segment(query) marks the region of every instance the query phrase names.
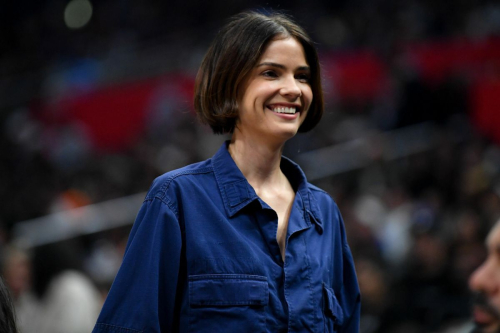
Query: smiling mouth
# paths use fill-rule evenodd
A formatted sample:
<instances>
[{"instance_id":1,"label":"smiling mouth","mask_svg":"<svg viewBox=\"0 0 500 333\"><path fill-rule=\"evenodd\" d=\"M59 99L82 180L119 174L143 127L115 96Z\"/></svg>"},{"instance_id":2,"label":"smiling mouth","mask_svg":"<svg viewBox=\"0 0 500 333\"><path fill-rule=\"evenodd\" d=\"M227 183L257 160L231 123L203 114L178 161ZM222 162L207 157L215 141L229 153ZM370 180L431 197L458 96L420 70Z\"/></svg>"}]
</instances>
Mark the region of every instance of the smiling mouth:
<instances>
[{"instance_id":1,"label":"smiling mouth","mask_svg":"<svg viewBox=\"0 0 500 333\"><path fill-rule=\"evenodd\" d=\"M500 311L490 302L485 294L480 292L473 293L473 306L472 313L475 324L479 327L499 326L500 322Z\"/></svg>"},{"instance_id":2,"label":"smiling mouth","mask_svg":"<svg viewBox=\"0 0 500 333\"><path fill-rule=\"evenodd\" d=\"M480 327L488 327L492 325L498 325L498 318L495 314L488 310L481 307L475 307L473 310L473 318L476 325Z\"/></svg>"},{"instance_id":3,"label":"smiling mouth","mask_svg":"<svg viewBox=\"0 0 500 333\"><path fill-rule=\"evenodd\" d=\"M270 109L274 112L284 114L294 114L298 111L296 107L288 107L278 106L276 107L267 107Z\"/></svg>"}]
</instances>

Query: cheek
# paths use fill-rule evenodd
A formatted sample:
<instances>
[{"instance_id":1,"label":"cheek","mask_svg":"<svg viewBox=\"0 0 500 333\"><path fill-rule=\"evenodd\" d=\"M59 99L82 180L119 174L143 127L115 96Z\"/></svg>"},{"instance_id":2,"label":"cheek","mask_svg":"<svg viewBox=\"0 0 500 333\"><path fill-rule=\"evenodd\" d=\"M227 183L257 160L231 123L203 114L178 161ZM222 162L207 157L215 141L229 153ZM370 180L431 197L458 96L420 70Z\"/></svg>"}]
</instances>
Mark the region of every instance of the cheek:
<instances>
[{"instance_id":1,"label":"cheek","mask_svg":"<svg viewBox=\"0 0 500 333\"><path fill-rule=\"evenodd\" d=\"M312 90L310 86L306 86L308 87L304 89L303 92L304 100L305 98L308 108L309 108L312 103L313 99L313 95Z\"/></svg>"},{"instance_id":2,"label":"cheek","mask_svg":"<svg viewBox=\"0 0 500 333\"><path fill-rule=\"evenodd\" d=\"M272 88L270 85L258 84L250 85L247 89L242 99L243 104L248 107L252 107L265 101L272 96Z\"/></svg>"},{"instance_id":3,"label":"cheek","mask_svg":"<svg viewBox=\"0 0 500 333\"><path fill-rule=\"evenodd\" d=\"M271 98L276 94L279 92L279 87L276 83L272 82L264 82L255 87L254 92L253 90L255 99L264 100L270 99Z\"/></svg>"}]
</instances>

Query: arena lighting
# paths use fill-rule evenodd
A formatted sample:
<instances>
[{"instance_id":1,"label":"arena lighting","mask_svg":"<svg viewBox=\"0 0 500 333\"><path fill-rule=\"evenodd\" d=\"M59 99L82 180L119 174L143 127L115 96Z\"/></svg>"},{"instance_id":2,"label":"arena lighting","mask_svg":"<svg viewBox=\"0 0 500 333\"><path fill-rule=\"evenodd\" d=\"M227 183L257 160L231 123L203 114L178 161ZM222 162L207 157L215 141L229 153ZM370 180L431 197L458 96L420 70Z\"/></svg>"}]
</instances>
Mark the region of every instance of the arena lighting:
<instances>
[{"instance_id":1,"label":"arena lighting","mask_svg":"<svg viewBox=\"0 0 500 333\"><path fill-rule=\"evenodd\" d=\"M64 13L64 20L67 27L71 29L79 29L85 26L91 19L93 10L91 2L88 0L71 0L66 6Z\"/></svg>"}]
</instances>

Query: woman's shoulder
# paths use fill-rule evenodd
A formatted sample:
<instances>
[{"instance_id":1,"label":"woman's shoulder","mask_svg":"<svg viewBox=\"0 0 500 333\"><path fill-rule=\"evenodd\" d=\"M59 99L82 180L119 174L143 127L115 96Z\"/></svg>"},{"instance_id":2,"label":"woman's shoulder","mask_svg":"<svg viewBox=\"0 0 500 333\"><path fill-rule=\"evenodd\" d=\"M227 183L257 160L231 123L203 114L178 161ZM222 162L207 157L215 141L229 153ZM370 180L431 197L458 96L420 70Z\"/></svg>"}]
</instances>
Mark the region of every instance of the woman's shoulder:
<instances>
[{"instance_id":1,"label":"woman's shoulder","mask_svg":"<svg viewBox=\"0 0 500 333\"><path fill-rule=\"evenodd\" d=\"M333 203L334 201L330 194L326 191L308 182L307 185L308 188L315 198L319 198L332 201Z\"/></svg>"},{"instance_id":2,"label":"woman's shoulder","mask_svg":"<svg viewBox=\"0 0 500 333\"><path fill-rule=\"evenodd\" d=\"M171 187L185 186L190 183L194 184L199 181L200 176L213 173L213 168L211 159L210 159L188 165L181 168L169 171L156 178L149 189L147 197L151 198L160 195L164 195Z\"/></svg>"},{"instance_id":3,"label":"woman's shoulder","mask_svg":"<svg viewBox=\"0 0 500 333\"><path fill-rule=\"evenodd\" d=\"M319 208L332 207L336 209L338 209L337 204L331 195L326 191L308 182L307 186L312 197L313 204L318 204Z\"/></svg>"}]
</instances>

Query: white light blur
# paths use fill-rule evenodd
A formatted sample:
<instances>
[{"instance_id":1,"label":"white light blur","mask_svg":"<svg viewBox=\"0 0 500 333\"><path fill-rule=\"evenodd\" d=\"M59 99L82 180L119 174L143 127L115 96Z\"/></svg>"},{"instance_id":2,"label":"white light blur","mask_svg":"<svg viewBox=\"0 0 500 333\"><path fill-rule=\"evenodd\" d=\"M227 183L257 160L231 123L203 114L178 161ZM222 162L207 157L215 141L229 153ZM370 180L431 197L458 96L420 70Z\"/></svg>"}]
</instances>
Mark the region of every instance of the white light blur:
<instances>
[{"instance_id":1,"label":"white light blur","mask_svg":"<svg viewBox=\"0 0 500 333\"><path fill-rule=\"evenodd\" d=\"M67 5L64 11L64 20L67 27L71 29L79 29L85 26L90 20L92 16L93 10L92 3L88 0L71 0Z\"/></svg>"}]
</instances>

